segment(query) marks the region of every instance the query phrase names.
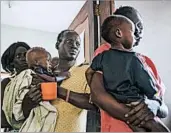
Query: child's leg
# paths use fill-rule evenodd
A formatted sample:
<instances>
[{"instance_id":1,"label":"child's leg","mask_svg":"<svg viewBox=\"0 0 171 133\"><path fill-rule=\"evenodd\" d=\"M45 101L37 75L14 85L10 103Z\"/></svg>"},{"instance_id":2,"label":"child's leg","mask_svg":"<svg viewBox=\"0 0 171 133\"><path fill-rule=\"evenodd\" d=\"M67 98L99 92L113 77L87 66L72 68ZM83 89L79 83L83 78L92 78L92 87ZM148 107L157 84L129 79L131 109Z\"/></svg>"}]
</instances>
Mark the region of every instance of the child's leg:
<instances>
[{"instance_id":1,"label":"child's leg","mask_svg":"<svg viewBox=\"0 0 171 133\"><path fill-rule=\"evenodd\" d=\"M155 119L149 121L145 123L142 127L146 128L148 130L151 132L170 132L170 131L159 118L155 118Z\"/></svg>"}]
</instances>

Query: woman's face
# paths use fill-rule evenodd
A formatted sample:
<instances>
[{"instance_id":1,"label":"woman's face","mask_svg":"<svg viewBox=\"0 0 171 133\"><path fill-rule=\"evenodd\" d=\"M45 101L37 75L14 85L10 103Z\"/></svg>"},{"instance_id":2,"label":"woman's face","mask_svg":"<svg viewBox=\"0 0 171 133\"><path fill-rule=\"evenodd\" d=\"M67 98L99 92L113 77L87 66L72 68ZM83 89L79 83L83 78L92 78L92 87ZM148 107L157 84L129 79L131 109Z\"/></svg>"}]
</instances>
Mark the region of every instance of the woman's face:
<instances>
[{"instance_id":1,"label":"woman's face","mask_svg":"<svg viewBox=\"0 0 171 133\"><path fill-rule=\"evenodd\" d=\"M134 34L136 38L135 37L136 41L134 45L135 46L137 46L142 38L143 34L143 25L141 21L138 21L135 25L135 33Z\"/></svg>"},{"instance_id":2,"label":"woman's face","mask_svg":"<svg viewBox=\"0 0 171 133\"><path fill-rule=\"evenodd\" d=\"M135 13L129 14L129 17L128 18L134 23L135 27L135 32L134 33L136 42L135 42L134 46L140 45L139 44L143 36L143 28L144 30L143 25L143 21L139 13L137 12L133 12Z\"/></svg>"},{"instance_id":3,"label":"woman's face","mask_svg":"<svg viewBox=\"0 0 171 133\"><path fill-rule=\"evenodd\" d=\"M76 33L70 32L68 33L66 33L61 42L58 49L59 57L64 59L71 60L75 60L77 57L80 51L80 38Z\"/></svg>"},{"instance_id":4,"label":"woman's face","mask_svg":"<svg viewBox=\"0 0 171 133\"><path fill-rule=\"evenodd\" d=\"M16 69L17 73L22 72L20 71L24 70L28 68L28 66L26 62L26 53L28 50L24 47L21 46L16 49L13 61L14 68Z\"/></svg>"}]
</instances>

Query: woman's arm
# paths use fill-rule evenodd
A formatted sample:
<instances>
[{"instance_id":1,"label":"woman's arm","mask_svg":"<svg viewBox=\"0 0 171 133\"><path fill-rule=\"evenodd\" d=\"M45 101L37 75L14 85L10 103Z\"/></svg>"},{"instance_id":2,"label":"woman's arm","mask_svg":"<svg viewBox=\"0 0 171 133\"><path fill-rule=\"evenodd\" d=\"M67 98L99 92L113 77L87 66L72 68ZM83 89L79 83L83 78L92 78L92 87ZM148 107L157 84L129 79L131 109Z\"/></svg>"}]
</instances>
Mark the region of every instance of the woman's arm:
<instances>
[{"instance_id":1,"label":"woman's arm","mask_svg":"<svg viewBox=\"0 0 171 133\"><path fill-rule=\"evenodd\" d=\"M97 107L93 104L89 103L90 94L80 93L75 92L71 91L70 90L70 94L69 97L68 102L79 108L89 110L97 110ZM58 87L58 97L64 100L66 100L67 92L68 90L62 87Z\"/></svg>"},{"instance_id":2,"label":"woman's arm","mask_svg":"<svg viewBox=\"0 0 171 133\"><path fill-rule=\"evenodd\" d=\"M42 82L48 82L46 81L55 82L55 78L50 77L45 75L41 76L42 75L32 75L33 77L32 81L32 85L36 87L31 87L29 91L25 96L22 103L22 107L25 118L27 118L31 110L35 107L39 105L39 103L42 99L42 97L40 89L40 84L38 87L37 85ZM70 103L77 107L78 107L82 109L93 110L97 110L97 107L93 104L89 103L89 94L73 92L74 91L70 91L70 93L68 101ZM57 95L59 99L60 98L64 100L66 100L67 93L67 89L58 86L58 91Z\"/></svg>"},{"instance_id":3,"label":"woman's arm","mask_svg":"<svg viewBox=\"0 0 171 133\"><path fill-rule=\"evenodd\" d=\"M103 79L102 74L96 72L93 77L92 79L91 90L91 96L92 102L93 102L99 106L99 107L105 111L110 115L113 117L126 122L134 126L139 126L137 125L142 124L147 121L154 118L154 114L153 113L148 107L145 102L141 102L141 103L131 108L126 106L126 105L119 103L109 94L105 91L103 83ZM131 115L129 114L131 111Z\"/></svg>"},{"instance_id":4,"label":"woman's arm","mask_svg":"<svg viewBox=\"0 0 171 133\"><path fill-rule=\"evenodd\" d=\"M89 103L89 99L90 95L91 94L79 93L72 91L70 91L68 102L72 104L77 107L81 108L82 109L93 110L97 110L97 107L93 104ZM55 82L55 78L49 76L44 74L39 74L37 75L33 75L33 80L42 80L39 78L41 78L46 81ZM60 98L64 100L66 100L67 92L69 88L65 88L58 86L57 90L58 88L57 94L58 98Z\"/></svg>"},{"instance_id":5,"label":"woman's arm","mask_svg":"<svg viewBox=\"0 0 171 133\"><path fill-rule=\"evenodd\" d=\"M110 115L113 117L123 121L127 121L127 118L125 116L126 113L130 111L130 108L127 107L123 104L118 103L111 95L106 92L103 86L103 81L102 74L96 72L93 77L92 79L91 88L90 86L91 90L91 101L94 103L109 114Z\"/></svg>"},{"instance_id":6,"label":"woman's arm","mask_svg":"<svg viewBox=\"0 0 171 133\"><path fill-rule=\"evenodd\" d=\"M86 70L85 74L87 82L90 87L92 80L92 78L93 76L96 71L95 71L91 68L90 67Z\"/></svg>"}]
</instances>

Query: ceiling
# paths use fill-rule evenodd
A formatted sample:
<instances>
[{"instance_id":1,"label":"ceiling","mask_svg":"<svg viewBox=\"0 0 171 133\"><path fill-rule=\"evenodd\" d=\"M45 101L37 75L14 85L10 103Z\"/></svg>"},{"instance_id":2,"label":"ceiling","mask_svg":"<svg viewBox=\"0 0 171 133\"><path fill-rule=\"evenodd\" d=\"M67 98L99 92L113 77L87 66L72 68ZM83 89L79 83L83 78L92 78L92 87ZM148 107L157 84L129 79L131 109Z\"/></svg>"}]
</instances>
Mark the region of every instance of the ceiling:
<instances>
[{"instance_id":1,"label":"ceiling","mask_svg":"<svg viewBox=\"0 0 171 133\"><path fill-rule=\"evenodd\" d=\"M45 31L52 32L56 32L56 33L61 31L64 29L68 28L71 23L80 10L86 1L84 0L80 1L9 1L1 1L1 24L12 25L10 26L20 27Z\"/></svg>"}]
</instances>

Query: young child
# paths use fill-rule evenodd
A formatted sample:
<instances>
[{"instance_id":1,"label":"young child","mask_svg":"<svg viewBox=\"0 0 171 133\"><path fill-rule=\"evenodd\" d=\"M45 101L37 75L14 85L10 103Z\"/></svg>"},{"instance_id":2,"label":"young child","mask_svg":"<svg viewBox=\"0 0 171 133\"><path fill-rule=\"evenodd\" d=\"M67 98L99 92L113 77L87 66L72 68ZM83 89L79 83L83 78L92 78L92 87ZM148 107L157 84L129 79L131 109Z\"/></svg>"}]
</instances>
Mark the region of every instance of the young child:
<instances>
[{"instance_id":1,"label":"young child","mask_svg":"<svg viewBox=\"0 0 171 133\"><path fill-rule=\"evenodd\" d=\"M56 125L57 112L56 108L51 105L49 101L44 101L40 102L38 106L32 109L27 119L24 116L22 109L22 103L23 99L28 92L31 87L36 87L31 85L32 81L32 74L40 73L43 74L51 76L51 57L50 53L45 50L44 48L39 47L35 47L26 52L26 60L28 64L29 69L24 70L13 79L11 81L7 86L7 88L6 88L8 92L6 97L8 97L10 102L10 104L8 103L4 103L4 110L8 113L6 113L10 118L10 122L12 126L15 129L19 130L19 132L54 132L54 129Z\"/></svg>"},{"instance_id":2,"label":"young child","mask_svg":"<svg viewBox=\"0 0 171 133\"><path fill-rule=\"evenodd\" d=\"M53 76L52 71L52 66L51 57L50 53L45 50L44 48L38 47L34 47L32 48L28 51L26 55L26 59L29 69L33 70L34 71L41 74L46 74L50 76Z\"/></svg>"},{"instance_id":3,"label":"young child","mask_svg":"<svg viewBox=\"0 0 171 133\"><path fill-rule=\"evenodd\" d=\"M118 15L114 15L107 18L104 22L102 26L102 36L107 42L111 44L111 49L100 54L95 57L92 62L91 66L87 69L86 74L87 81L90 87L91 81L93 74L97 71L102 71L103 73L104 86L107 92L109 93L116 99L120 102L128 105L133 104L137 104L146 97L150 99L157 100L161 104L161 99L157 95L157 90L156 85L154 80L150 74L145 68L141 62L138 58L136 53L131 50L135 41L134 37L134 33L135 29L134 24L127 18L123 16ZM149 131L169 131L166 127L157 120L152 120L145 123L143 127Z\"/></svg>"},{"instance_id":4,"label":"young child","mask_svg":"<svg viewBox=\"0 0 171 133\"><path fill-rule=\"evenodd\" d=\"M58 57L53 57L51 62L52 66L52 70L54 74L55 73L59 72L58 71L59 59ZM57 72L56 72L56 71L57 71Z\"/></svg>"}]
</instances>

